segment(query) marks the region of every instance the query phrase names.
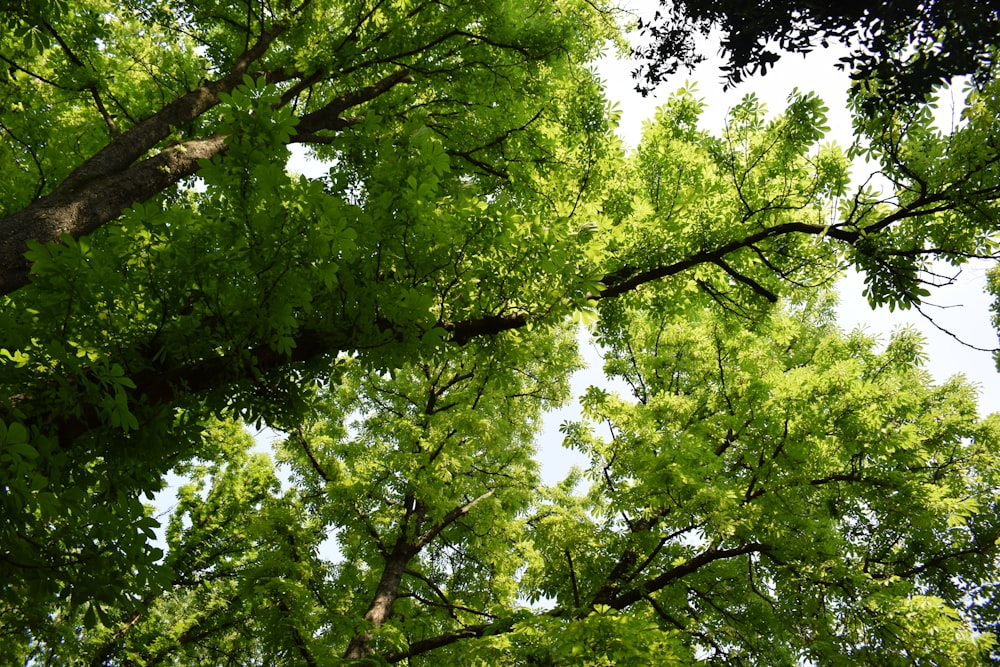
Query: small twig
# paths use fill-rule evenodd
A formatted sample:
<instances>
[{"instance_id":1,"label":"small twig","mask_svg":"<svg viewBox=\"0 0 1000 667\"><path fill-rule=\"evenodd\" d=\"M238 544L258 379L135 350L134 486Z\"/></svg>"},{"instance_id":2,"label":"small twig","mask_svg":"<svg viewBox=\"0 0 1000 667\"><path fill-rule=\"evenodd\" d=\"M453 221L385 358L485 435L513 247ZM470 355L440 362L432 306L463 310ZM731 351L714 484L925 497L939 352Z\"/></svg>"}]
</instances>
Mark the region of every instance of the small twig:
<instances>
[{"instance_id":1,"label":"small twig","mask_svg":"<svg viewBox=\"0 0 1000 667\"><path fill-rule=\"evenodd\" d=\"M936 323L933 318L924 312L919 305L914 304L914 307L918 313L926 319L930 324L943 333L952 338L960 344L966 347L976 351L993 353L1000 352L1000 347L986 348L980 347L967 342L961 339L958 335Z\"/></svg>"}]
</instances>

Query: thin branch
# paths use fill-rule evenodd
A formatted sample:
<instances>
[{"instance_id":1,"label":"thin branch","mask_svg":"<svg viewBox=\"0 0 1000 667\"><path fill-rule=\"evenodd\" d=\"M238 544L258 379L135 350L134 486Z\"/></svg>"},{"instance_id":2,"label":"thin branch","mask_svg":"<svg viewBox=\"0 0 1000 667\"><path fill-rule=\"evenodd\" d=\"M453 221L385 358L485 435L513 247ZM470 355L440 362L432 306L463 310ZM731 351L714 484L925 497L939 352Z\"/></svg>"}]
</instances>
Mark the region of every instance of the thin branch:
<instances>
[{"instance_id":1,"label":"thin branch","mask_svg":"<svg viewBox=\"0 0 1000 667\"><path fill-rule=\"evenodd\" d=\"M332 480L320 465L313 453L304 434L299 427L296 432L296 438L303 450L306 454L314 471L318 474L325 483L329 484Z\"/></svg>"},{"instance_id":2,"label":"thin branch","mask_svg":"<svg viewBox=\"0 0 1000 667\"><path fill-rule=\"evenodd\" d=\"M702 250L678 261L643 271L638 271L633 267L627 266L606 275L601 281L606 286L599 294L587 294L588 299L601 299L612 298L633 290L642 285L677 274L704 263L712 263L736 251L768 239L788 234L797 233L819 236L823 235L852 244L860 237L859 232L845 230L838 227L830 227L802 222L788 222L753 233L741 239L731 241L711 250Z\"/></svg>"},{"instance_id":3,"label":"thin branch","mask_svg":"<svg viewBox=\"0 0 1000 667\"><path fill-rule=\"evenodd\" d=\"M23 140L13 132L7 126L0 122L0 131L5 132L19 144L21 145L31 158L39 177L32 195L32 199L39 197L46 187L47 180L43 169L41 160L34 145ZM20 166L19 162L15 157L15 162ZM23 170L27 171L26 166Z\"/></svg>"},{"instance_id":4,"label":"thin branch","mask_svg":"<svg viewBox=\"0 0 1000 667\"><path fill-rule=\"evenodd\" d=\"M414 545L415 550L419 550L435 538L443 530L448 526L461 517L469 513L475 505L493 495L495 491L491 490L461 506L454 508L437 523L418 538Z\"/></svg>"},{"instance_id":5,"label":"thin branch","mask_svg":"<svg viewBox=\"0 0 1000 667\"><path fill-rule=\"evenodd\" d=\"M73 92L81 92L76 89L68 89L54 81L40 75L28 69L14 61L0 54L0 60L6 63L12 69L20 71L37 80L58 89L66 90L70 90Z\"/></svg>"},{"instance_id":6,"label":"thin branch","mask_svg":"<svg viewBox=\"0 0 1000 667\"><path fill-rule=\"evenodd\" d=\"M567 548L564 551L568 564L569 571L573 594L575 607L580 608L580 603L579 590L571 553Z\"/></svg>"},{"instance_id":7,"label":"thin branch","mask_svg":"<svg viewBox=\"0 0 1000 667\"><path fill-rule=\"evenodd\" d=\"M494 615L481 609L476 609L462 605L453 603L441 589L428 577L412 569L406 568L403 572L407 575L420 580L426 585L440 598L441 602L433 602L415 594L409 596L418 599L426 605L447 609L452 617L458 620L455 611L460 611L479 616L490 618L495 618Z\"/></svg>"},{"instance_id":8,"label":"thin branch","mask_svg":"<svg viewBox=\"0 0 1000 667\"><path fill-rule=\"evenodd\" d=\"M96 84L91 83L87 88L95 102L98 110L108 128L110 136L114 138L120 134L116 125L113 119L106 109ZM46 29L57 41L63 51L70 60L74 64L84 70L89 72L89 69L83 62L73 51L51 24L43 18L39 19Z\"/></svg>"},{"instance_id":9,"label":"thin branch","mask_svg":"<svg viewBox=\"0 0 1000 667\"><path fill-rule=\"evenodd\" d=\"M993 353L1000 352L1000 347L986 348L974 345L963 340L956 334L940 325L929 315L922 310L920 305L914 304L916 311L922 316L933 326L938 330L947 335L962 345L968 348L976 351Z\"/></svg>"},{"instance_id":10,"label":"thin branch","mask_svg":"<svg viewBox=\"0 0 1000 667\"><path fill-rule=\"evenodd\" d=\"M726 262L721 257L712 262L721 268L729 275L739 282L749 287L756 293L772 303L776 303L778 299L776 295L751 278L736 271Z\"/></svg>"},{"instance_id":11,"label":"thin branch","mask_svg":"<svg viewBox=\"0 0 1000 667\"><path fill-rule=\"evenodd\" d=\"M323 107L302 117L297 128L297 132L307 135L312 135L321 130L339 130L347 126L347 121L339 117L346 110L372 100L387 92L400 83L412 82L412 78L407 70L401 69L358 91L345 94L333 100Z\"/></svg>"}]
</instances>

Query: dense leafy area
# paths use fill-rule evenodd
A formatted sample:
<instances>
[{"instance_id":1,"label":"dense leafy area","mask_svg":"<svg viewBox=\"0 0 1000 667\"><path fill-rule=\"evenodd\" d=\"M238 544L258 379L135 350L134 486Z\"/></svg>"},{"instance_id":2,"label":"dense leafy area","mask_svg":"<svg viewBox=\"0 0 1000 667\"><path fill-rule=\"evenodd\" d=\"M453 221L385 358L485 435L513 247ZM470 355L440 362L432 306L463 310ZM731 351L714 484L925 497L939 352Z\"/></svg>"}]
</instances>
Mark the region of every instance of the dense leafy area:
<instances>
[{"instance_id":1,"label":"dense leafy area","mask_svg":"<svg viewBox=\"0 0 1000 667\"><path fill-rule=\"evenodd\" d=\"M869 113L882 83L868 78L853 91L856 138L846 149L825 142L825 106L814 94L795 92L776 116L751 95L731 110L724 132L712 134L698 126L702 105L689 88L671 95L628 155L613 134L616 118L588 64L609 39L621 44L617 12L589 2L124 2L52 0L4 17L0 171L8 187L0 201L0 582L0 636L11 664L335 664L343 660L445 664L796 664L983 664L996 640L997 421L976 414L974 390L958 377L937 387L924 372L919 338L903 331L886 344L836 329L829 310L830 288L847 264L864 272L870 303L907 309L925 297L933 265L993 256L998 213L998 80L983 75L970 82L961 125L944 134L918 101ZM606 350L606 376L632 387L628 396L593 387L583 396L584 417L563 427L566 442L590 461L553 488L541 484L535 454L542 413L567 400L579 322L589 325ZM185 480L160 543L148 505L171 471ZM267 423L283 432L275 461L253 447L244 423ZM326 167L312 180L289 171L290 147L298 143ZM848 160L862 155L880 168L879 183L852 187Z\"/></svg>"}]
</instances>

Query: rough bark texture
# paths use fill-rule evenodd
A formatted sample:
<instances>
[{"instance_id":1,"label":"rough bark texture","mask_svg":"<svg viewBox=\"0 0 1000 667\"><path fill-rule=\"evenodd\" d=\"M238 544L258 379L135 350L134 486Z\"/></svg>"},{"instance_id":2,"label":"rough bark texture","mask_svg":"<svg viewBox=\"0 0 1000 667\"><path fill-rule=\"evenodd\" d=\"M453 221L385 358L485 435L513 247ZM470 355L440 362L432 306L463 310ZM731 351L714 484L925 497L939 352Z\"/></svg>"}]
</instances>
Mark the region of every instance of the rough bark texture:
<instances>
[{"instance_id":1,"label":"rough bark texture","mask_svg":"<svg viewBox=\"0 0 1000 667\"><path fill-rule=\"evenodd\" d=\"M30 267L24 257L29 240L44 244L57 242L64 233L76 239L92 232L116 217L129 206L146 200L197 171L198 161L216 155L224 147L224 137L218 136L196 139L165 148L149 158L136 162L168 137L175 128L183 127L219 103L219 93L232 91L242 80L252 63L263 55L275 37L283 31L284 26L277 26L263 36L236 61L229 73L220 79L208 82L172 101L156 113L115 138L104 148L77 168L49 194L38 199L24 209L0 221L0 294L9 294L28 283Z\"/></svg>"},{"instance_id":2,"label":"rough bark texture","mask_svg":"<svg viewBox=\"0 0 1000 667\"><path fill-rule=\"evenodd\" d=\"M62 235L79 238L94 231L117 217L131 205L147 200L198 170L198 160L210 158L224 150L224 137L215 136L190 141L167 148L153 156L125 170L87 180L82 180L78 170L53 192L0 222L0 294L11 293L28 283L30 266L24 256L30 241L44 244L57 243Z\"/></svg>"},{"instance_id":3,"label":"rough bark texture","mask_svg":"<svg viewBox=\"0 0 1000 667\"><path fill-rule=\"evenodd\" d=\"M374 628L381 626L389 617L398 594L406 565L417 551L402 535L387 560L374 596L363 619ZM345 653L345 659L362 659L370 654L369 643L374 635L369 631L360 631L352 638Z\"/></svg>"},{"instance_id":4,"label":"rough bark texture","mask_svg":"<svg viewBox=\"0 0 1000 667\"><path fill-rule=\"evenodd\" d=\"M58 242L62 235L79 238L96 230L117 217L130 206L147 200L198 171L200 162L225 151L225 136L217 135L189 140L163 149L151 157L134 164L135 160L152 150L169 135L173 128L183 126L218 104L220 93L231 91L241 82L247 68L243 66L219 81L208 83L172 102L156 114L115 139L105 148L70 174L53 192L0 222L0 295L11 293L28 283L30 267L24 257L29 241L45 244ZM342 130L351 123L339 115L349 109L372 100L397 85L411 80L407 72L400 70L363 89L340 96L324 107L302 117L291 142L315 140L315 132Z\"/></svg>"}]
</instances>

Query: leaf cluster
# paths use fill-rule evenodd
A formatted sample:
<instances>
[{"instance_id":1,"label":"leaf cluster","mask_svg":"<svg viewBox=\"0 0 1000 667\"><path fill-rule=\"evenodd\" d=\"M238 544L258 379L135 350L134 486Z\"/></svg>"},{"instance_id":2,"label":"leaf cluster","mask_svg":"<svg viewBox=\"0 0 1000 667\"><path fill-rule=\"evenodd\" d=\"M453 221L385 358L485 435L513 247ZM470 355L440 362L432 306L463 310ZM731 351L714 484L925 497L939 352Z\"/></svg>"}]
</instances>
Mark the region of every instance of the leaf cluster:
<instances>
[{"instance_id":1,"label":"leaf cluster","mask_svg":"<svg viewBox=\"0 0 1000 667\"><path fill-rule=\"evenodd\" d=\"M652 18L639 19L638 29L647 42L633 49L641 64L636 71L637 88L645 94L683 66L691 67L704 59L694 43L696 35L708 35L714 30L722 31L721 52L725 60L722 70L727 81L733 85L758 72L763 75L785 54L807 54L817 47L839 43L851 49L839 66L849 69L857 81L875 80L881 86L879 99L869 98L865 110L871 115L925 99L933 89L960 76L971 76L980 84L993 77L995 62L994 46L1000 15L1000 8L992 2L970 4L941 1L893 1L874 5L864 2L815 3L796 0L761 3L726 0L684 0L680 2L662 2Z\"/></svg>"}]
</instances>

